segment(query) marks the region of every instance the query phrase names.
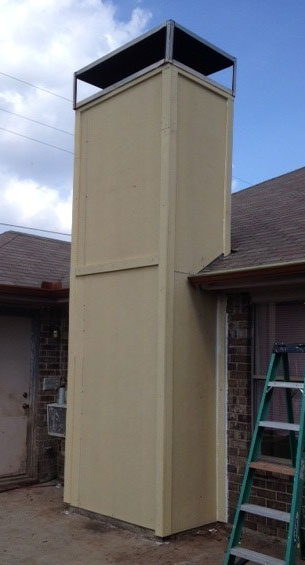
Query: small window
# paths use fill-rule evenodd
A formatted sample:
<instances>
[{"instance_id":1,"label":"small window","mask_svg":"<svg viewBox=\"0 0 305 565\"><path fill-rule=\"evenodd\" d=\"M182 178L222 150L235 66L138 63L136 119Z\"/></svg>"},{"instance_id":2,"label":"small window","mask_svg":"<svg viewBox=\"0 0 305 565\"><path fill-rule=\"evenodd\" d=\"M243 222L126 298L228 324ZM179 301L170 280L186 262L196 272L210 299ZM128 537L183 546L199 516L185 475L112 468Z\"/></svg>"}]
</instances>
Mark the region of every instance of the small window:
<instances>
[{"instance_id":1,"label":"small window","mask_svg":"<svg viewBox=\"0 0 305 565\"><path fill-rule=\"evenodd\" d=\"M305 306L303 302L297 303L273 303L256 305L255 313L255 344L253 390L253 402L254 422L256 418L270 359L273 342L296 343L305 343ZM289 433L284 431L277 431L268 430L263 434L262 449L262 455L270 457L277 457L285 459L290 458L289 441ZM277 388L273 393L268 419L276 421L287 421L287 415L285 391ZM305 354L289 354L290 378L293 380L304 380ZM301 403L301 394L299 390L294 390L292 395L294 418L298 423ZM278 375L283 375L283 370L281 366Z\"/></svg>"}]
</instances>

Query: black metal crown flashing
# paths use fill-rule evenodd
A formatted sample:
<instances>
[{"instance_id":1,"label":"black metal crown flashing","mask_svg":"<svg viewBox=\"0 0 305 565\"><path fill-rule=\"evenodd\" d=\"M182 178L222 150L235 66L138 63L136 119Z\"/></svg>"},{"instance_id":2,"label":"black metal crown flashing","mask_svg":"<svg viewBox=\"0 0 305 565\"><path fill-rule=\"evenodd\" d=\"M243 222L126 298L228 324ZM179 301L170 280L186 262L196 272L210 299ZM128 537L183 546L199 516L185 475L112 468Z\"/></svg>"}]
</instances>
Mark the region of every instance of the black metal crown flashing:
<instances>
[{"instance_id":1,"label":"black metal crown flashing","mask_svg":"<svg viewBox=\"0 0 305 565\"><path fill-rule=\"evenodd\" d=\"M232 67L232 88L230 92L234 95L235 91L236 59L171 20L81 69L74 74L74 94L73 98L74 108L79 107L83 102L77 103L77 81L80 80L103 90L112 88L163 64L171 62L205 77L223 70Z\"/></svg>"}]
</instances>

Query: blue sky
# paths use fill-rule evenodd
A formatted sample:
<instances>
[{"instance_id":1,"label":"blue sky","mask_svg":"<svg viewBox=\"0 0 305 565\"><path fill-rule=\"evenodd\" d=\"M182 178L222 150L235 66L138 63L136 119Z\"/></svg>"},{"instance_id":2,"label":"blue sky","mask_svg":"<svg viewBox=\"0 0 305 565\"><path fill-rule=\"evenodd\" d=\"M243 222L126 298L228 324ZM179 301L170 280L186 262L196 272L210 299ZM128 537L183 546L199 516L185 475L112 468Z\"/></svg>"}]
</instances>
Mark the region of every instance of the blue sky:
<instances>
[{"instance_id":1,"label":"blue sky","mask_svg":"<svg viewBox=\"0 0 305 565\"><path fill-rule=\"evenodd\" d=\"M142 1L141 6L151 10L152 16L150 24L154 25L171 18L233 55L237 57L237 88L234 117L234 134L233 175L254 184L300 167L305 166L305 3L301 0L206 0L200 1L164 0L155 2ZM235 180L235 187L246 188L248 184ZM130 2L123 2L125 8Z\"/></svg>"},{"instance_id":2,"label":"blue sky","mask_svg":"<svg viewBox=\"0 0 305 565\"><path fill-rule=\"evenodd\" d=\"M237 90L234 119L233 188L237 190L295 169L305 165L305 45L305 2L301 0L191 0L60 0L1 0L0 41L0 231L6 229L1 222L69 233L71 228L71 205L73 166L73 141L74 115L71 102L73 72L146 31L169 19L174 20L237 58Z\"/></svg>"}]
</instances>

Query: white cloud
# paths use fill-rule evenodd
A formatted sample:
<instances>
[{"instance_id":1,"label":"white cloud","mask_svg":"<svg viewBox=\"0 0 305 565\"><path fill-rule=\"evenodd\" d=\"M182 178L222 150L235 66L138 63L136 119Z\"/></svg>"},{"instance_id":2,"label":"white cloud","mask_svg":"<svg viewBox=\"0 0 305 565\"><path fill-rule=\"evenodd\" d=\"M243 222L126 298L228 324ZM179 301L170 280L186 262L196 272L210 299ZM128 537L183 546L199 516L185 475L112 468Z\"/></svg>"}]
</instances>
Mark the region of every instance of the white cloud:
<instances>
[{"instance_id":1,"label":"white cloud","mask_svg":"<svg viewBox=\"0 0 305 565\"><path fill-rule=\"evenodd\" d=\"M22 180L1 174L0 178L2 183L3 189L0 193L0 205L1 213L4 213L6 223L29 226L39 229L53 230L66 233L71 233L71 212L72 190L67 190L65 195L60 195L59 191L49 186L41 185L32 180Z\"/></svg>"},{"instance_id":2,"label":"white cloud","mask_svg":"<svg viewBox=\"0 0 305 565\"><path fill-rule=\"evenodd\" d=\"M231 188L232 192L235 192L239 190L240 188L240 184L238 180L233 178L232 180L232 184Z\"/></svg>"},{"instance_id":3,"label":"white cloud","mask_svg":"<svg viewBox=\"0 0 305 565\"><path fill-rule=\"evenodd\" d=\"M233 177L231 187L231 193L246 189L247 188L251 186L250 183L239 178L235 177Z\"/></svg>"},{"instance_id":4,"label":"white cloud","mask_svg":"<svg viewBox=\"0 0 305 565\"><path fill-rule=\"evenodd\" d=\"M72 99L72 80L73 72L123 43L144 32L151 14L136 3L127 22L118 20L115 1L83 0L1 0L0 40L0 73L4 73L52 91L68 99ZM7 221L8 217L12 223L19 224L25 222L37 225L46 222L48 227L66 231L70 225L67 221L72 183L73 156L54 148L48 147L4 131L0 128L0 204L0 221ZM73 133L74 116L70 103L0 74L0 127L50 144L69 151L73 151L73 138L69 135L33 123L3 111L14 112Z\"/></svg>"}]
</instances>

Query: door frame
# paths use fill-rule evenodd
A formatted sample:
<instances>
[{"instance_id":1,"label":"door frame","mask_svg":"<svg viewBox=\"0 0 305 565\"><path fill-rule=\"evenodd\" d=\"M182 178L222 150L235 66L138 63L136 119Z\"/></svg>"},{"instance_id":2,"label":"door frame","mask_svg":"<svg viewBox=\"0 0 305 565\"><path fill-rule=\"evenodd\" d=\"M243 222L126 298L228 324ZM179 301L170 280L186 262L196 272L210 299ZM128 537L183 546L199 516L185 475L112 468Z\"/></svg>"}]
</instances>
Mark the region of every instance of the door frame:
<instances>
[{"instance_id":1,"label":"door frame","mask_svg":"<svg viewBox=\"0 0 305 565\"><path fill-rule=\"evenodd\" d=\"M29 400L29 409L27 424L27 455L26 472L19 475L7 475L0 478L0 485L25 482L37 480L37 450L35 449L36 439L35 428L34 423L36 419L37 407L37 390L39 370L39 348L40 326L40 316L39 311L31 309L27 307L23 308L19 306L0 306L0 316L26 317L30 319L31 334L30 339L30 345L31 349L30 356Z\"/></svg>"}]
</instances>

